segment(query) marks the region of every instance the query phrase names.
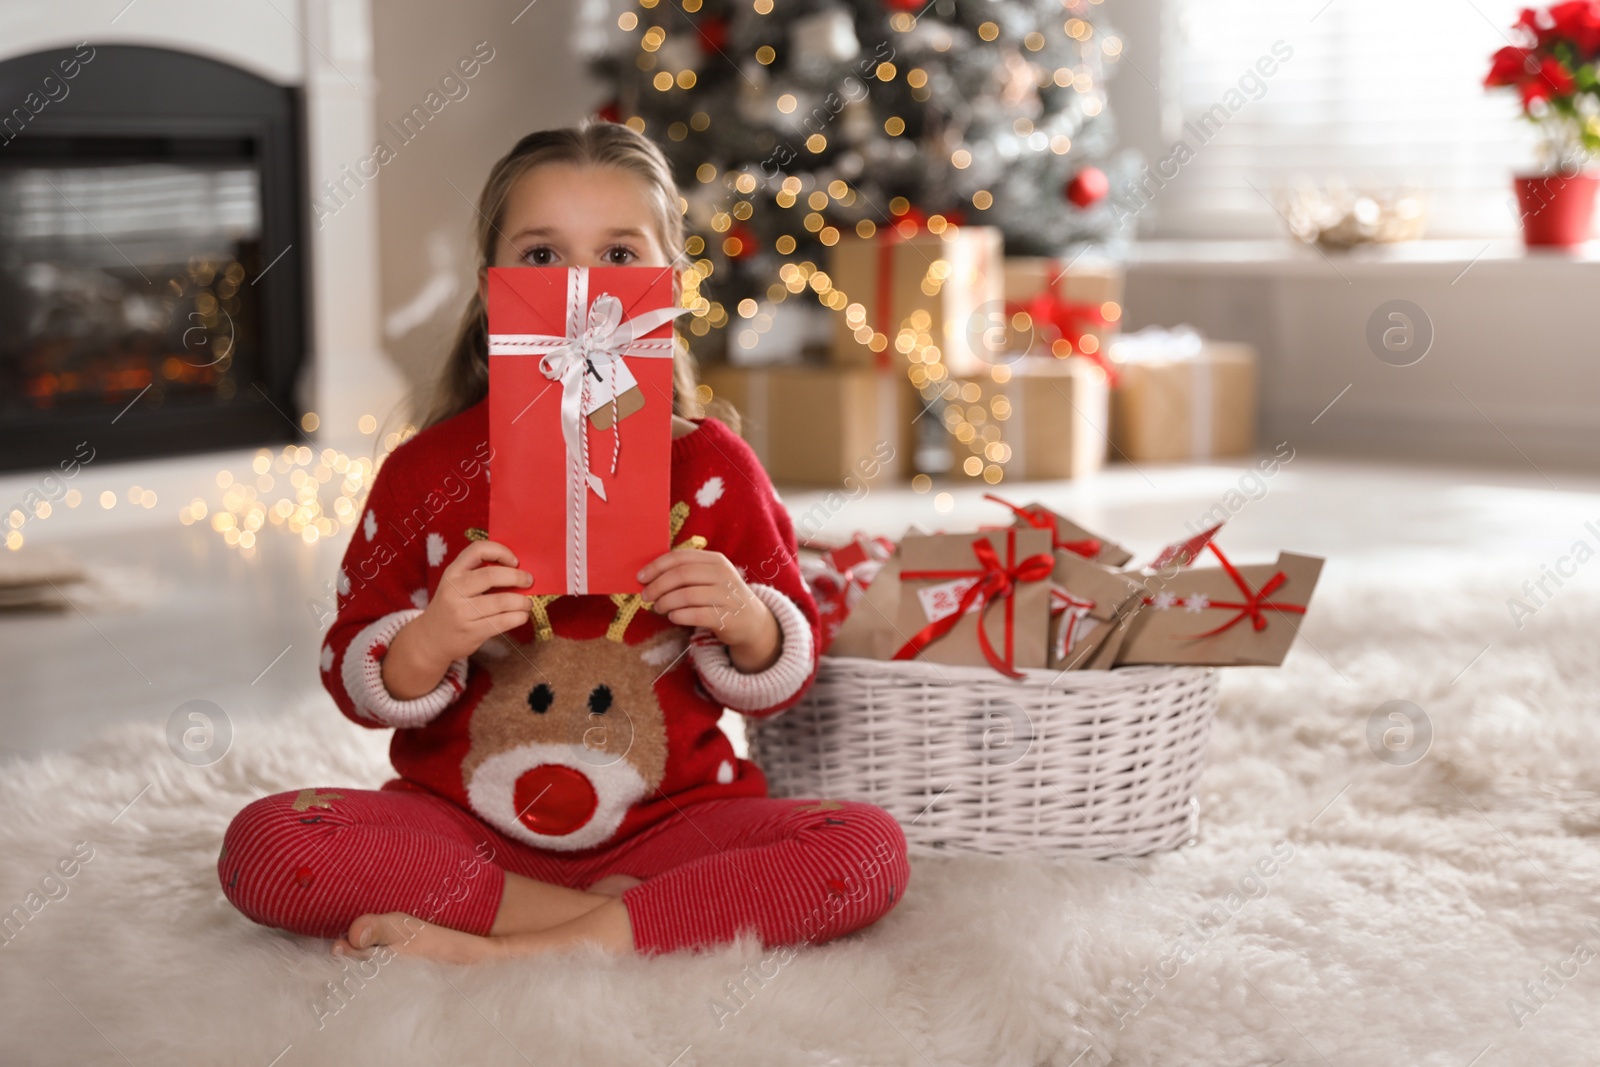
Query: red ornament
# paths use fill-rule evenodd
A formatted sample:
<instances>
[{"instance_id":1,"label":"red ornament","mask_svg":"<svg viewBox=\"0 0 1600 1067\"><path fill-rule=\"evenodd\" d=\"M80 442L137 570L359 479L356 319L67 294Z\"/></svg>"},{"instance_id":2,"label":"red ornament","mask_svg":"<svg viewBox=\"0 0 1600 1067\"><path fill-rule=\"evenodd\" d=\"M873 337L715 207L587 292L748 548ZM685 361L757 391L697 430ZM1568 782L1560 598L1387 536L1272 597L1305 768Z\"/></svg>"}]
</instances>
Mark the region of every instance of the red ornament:
<instances>
[{"instance_id":1,"label":"red ornament","mask_svg":"<svg viewBox=\"0 0 1600 1067\"><path fill-rule=\"evenodd\" d=\"M599 119L607 122L620 123L621 119L618 101L612 100L600 107L596 114Z\"/></svg>"},{"instance_id":2,"label":"red ornament","mask_svg":"<svg viewBox=\"0 0 1600 1067\"><path fill-rule=\"evenodd\" d=\"M926 6L926 0L885 0L885 6L893 11L902 12L916 12Z\"/></svg>"},{"instance_id":3,"label":"red ornament","mask_svg":"<svg viewBox=\"0 0 1600 1067\"><path fill-rule=\"evenodd\" d=\"M724 243L725 249L727 239L737 240L738 244L738 251L730 254L730 258L737 260L743 260L754 254L758 247L754 233L748 227L741 225L734 225L729 231Z\"/></svg>"},{"instance_id":4,"label":"red ornament","mask_svg":"<svg viewBox=\"0 0 1600 1067\"><path fill-rule=\"evenodd\" d=\"M1093 166L1086 166L1073 175L1065 187L1065 194L1068 200L1081 209L1085 209L1102 200L1110 191L1109 180L1103 171Z\"/></svg>"},{"instance_id":5,"label":"red ornament","mask_svg":"<svg viewBox=\"0 0 1600 1067\"><path fill-rule=\"evenodd\" d=\"M721 52L727 43L728 33L728 25L725 20L718 18L705 18L696 25L702 50L707 53Z\"/></svg>"}]
</instances>

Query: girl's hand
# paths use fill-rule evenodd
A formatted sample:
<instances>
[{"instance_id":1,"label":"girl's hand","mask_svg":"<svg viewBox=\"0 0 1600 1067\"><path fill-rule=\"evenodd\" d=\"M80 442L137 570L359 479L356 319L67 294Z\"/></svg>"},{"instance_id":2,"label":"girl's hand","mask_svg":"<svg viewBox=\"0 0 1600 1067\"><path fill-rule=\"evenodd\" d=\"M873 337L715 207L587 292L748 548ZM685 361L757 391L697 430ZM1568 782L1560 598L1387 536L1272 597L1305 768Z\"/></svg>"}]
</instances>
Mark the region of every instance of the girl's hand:
<instances>
[{"instance_id":1,"label":"girl's hand","mask_svg":"<svg viewBox=\"0 0 1600 1067\"><path fill-rule=\"evenodd\" d=\"M773 665L781 650L781 630L769 607L753 593L731 561L721 553L709 550L674 549L654 559L639 572L638 579L645 584L643 595L652 610L678 625L708 629L729 648L730 658L740 671L757 672Z\"/></svg>"},{"instance_id":2,"label":"girl's hand","mask_svg":"<svg viewBox=\"0 0 1600 1067\"><path fill-rule=\"evenodd\" d=\"M435 689L453 662L473 654L487 640L527 622L531 616L527 594L491 591L500 588L525 588L533 581L529 573L516 569L517 559L507 547L492 541L471 541L444 570L434 597L420 615L400 629L381 663L384 686L398 700L416 699Z\"/></svg>"}]
</instances>

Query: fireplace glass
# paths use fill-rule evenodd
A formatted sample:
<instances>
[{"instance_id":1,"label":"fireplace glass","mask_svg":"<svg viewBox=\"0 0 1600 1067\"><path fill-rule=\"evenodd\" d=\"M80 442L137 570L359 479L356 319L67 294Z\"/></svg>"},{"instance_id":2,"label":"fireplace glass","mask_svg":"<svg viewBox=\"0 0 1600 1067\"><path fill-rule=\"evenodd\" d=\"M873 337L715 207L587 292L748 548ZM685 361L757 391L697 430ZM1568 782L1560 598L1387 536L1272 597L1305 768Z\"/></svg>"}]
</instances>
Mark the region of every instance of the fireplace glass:
<instances>
[{"instance_id":1,"label":"fireplace glass","mask_svg":"<svg viewBox=\"0 0 1600 1067\"><path fill-rule=\"evenodd\" d=\"M127 143L146 139L94 138L96 160L85 161L84 144L57 144L69 138L34 139L23 158L13 156L0 165L0 417L16 418L56 411L105 411L112 419L128 406L226 405L258 375L260 306L254 280L263 269L258 168L237 154L250 150L249 142Z\"/></svg>"}]
</instances>

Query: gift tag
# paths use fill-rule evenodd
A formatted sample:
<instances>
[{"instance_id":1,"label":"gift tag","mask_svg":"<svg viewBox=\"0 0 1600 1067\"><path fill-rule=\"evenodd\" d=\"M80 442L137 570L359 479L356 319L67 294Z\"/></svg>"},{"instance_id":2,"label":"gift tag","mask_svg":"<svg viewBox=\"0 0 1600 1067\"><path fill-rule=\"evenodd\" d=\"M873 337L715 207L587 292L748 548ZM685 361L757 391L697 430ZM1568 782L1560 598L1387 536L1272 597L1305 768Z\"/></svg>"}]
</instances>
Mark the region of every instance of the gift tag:
<instances>
[{"instance_id":1,"label":"gift tag","mask_svg":"<svg viewBox=\"0 0 1600 1067\"><path fill-rule=\"evenodd\" d=\"M616 397L616 417L620 420L642 408L645 400L634 376L622 358L600 366L591 363L586 371L586 401L583 412L597 429L608 429L612 424L612 398Z\"/></svg>"},{"instance_id":2,"label":"gift tag","mask_svg":"<svg viewBox=\"0 0 1600 1067\"><path fill-rule=\"evenodd\" d=\"M978 578L960 578L917 589L918 598L928 622L934 622L956 613L959 608L961 599L970 588L977 584ZM967 614L976 611L980 605L980 601L975 599L967 608Z\"/></svg>"},{"instance_id":3,"label":"gift tag","mask_svg":"<svg viewBox=\"0 0 1600 1067\"><path fill-rule=\"evenodd\" d=\"M635 386L618 397L615 412L617 420L624 419L644 407L645 401L641 390ZM589 421L596 429L605 430L611 428L613 421L613 408L609 403L589 414Z\"/></svg>"}]
</instances>

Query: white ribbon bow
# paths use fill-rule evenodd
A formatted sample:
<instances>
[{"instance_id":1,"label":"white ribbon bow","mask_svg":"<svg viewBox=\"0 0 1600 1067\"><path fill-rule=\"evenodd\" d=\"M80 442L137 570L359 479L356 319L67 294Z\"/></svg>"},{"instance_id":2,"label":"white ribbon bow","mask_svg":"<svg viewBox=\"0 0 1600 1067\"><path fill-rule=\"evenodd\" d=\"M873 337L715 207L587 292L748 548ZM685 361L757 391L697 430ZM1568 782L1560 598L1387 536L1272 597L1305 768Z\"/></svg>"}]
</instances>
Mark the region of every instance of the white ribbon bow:
<instances>
[{"instance_id":1,"label":"white ribbon bow","mask_svg":"<svg viewBox=\"0 0 1600 1067\"><path fill-rule=\"evenodd\" d=\"M624 321L621 301L613 294L601 292L590 306L588 267L569 268L565 334L490 334L488 355L539 355L541 373L562 385L560 416L567 463L570 593L587 593L587 488L606 501L605 485L589 466L587 434L583 425L590 394L590 379L608 381L613 412L613 474L620 448L620 426L616 416L617 368L622 357L672 358L673 338L648 339L644 336L692 309L667 307L650 309Z\"/></svg>"}]
</instances>

